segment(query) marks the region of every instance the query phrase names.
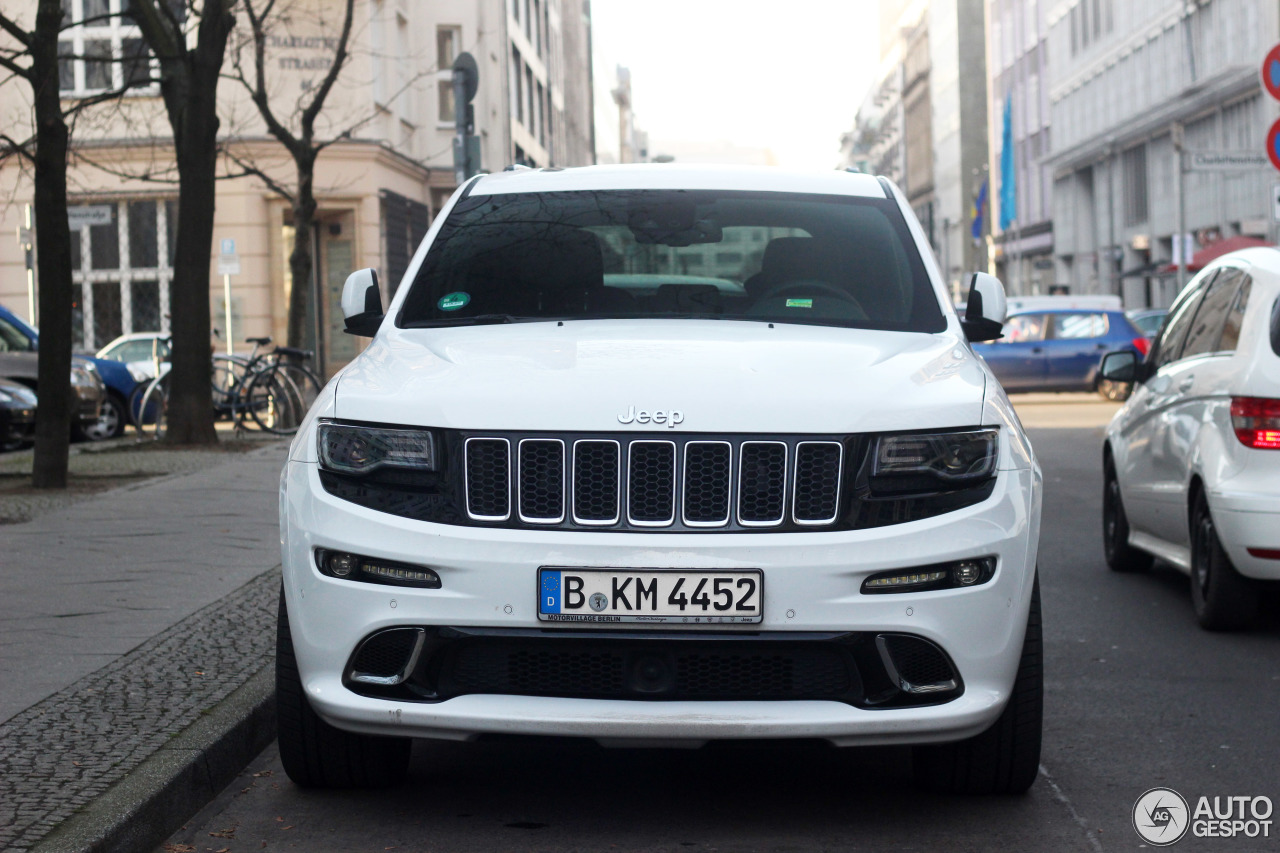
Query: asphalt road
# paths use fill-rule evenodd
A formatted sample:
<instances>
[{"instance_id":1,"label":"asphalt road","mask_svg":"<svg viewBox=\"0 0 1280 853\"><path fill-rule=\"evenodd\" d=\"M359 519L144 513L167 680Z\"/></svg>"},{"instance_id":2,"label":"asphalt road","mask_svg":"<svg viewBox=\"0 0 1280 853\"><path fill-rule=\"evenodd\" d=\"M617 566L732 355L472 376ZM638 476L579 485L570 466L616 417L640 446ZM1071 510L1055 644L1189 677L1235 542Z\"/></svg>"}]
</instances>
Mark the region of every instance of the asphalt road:
<instances>
[{"instance_id":1,"label":"asphalt road","mask_svg":"<svg viewBox=\"0 0 1280 853\"><path fill-rule=\"evenodd\" d=\"M1046 479L1040 561L1046 645L1046 714L1041 777L1026 796L967 798L924 794L911 787L907 749L838 750L809 742L712 747L699 750L608 750L587 742L547 739L415 744L411 781L392 793L302 792L286 779L272 747L214 802L168 842L167 851L304 850L308 851L681 850L747 851L868 850L1132 850L1145 846L1129 822L1136 798L1156 785L1174 788L1195 805L1199 797L1280 795L1280 608L1270 599L1261 626L1248 634L1214 635L1195 625L1185 577L1167 566L1142 576L1115 576L1103 564L1099 533L1100 430L1116 407L1085 395L1035 395L1014 401L1031 433ZM1280 814L1275 814L1270 838L1183 838L1175 850L1280 851Z\"/></svg>"}]
</instances>

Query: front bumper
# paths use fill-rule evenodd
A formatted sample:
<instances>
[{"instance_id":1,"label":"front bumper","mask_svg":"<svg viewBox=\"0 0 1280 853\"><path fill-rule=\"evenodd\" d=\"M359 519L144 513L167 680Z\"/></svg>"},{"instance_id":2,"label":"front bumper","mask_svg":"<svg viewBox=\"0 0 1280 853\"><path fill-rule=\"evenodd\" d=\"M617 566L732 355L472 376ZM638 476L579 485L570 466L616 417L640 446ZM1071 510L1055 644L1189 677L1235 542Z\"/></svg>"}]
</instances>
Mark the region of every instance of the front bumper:
<instances>
[{"instance_id":1,"label":"front bumper","mask_svg":"<svg viewBox=\"0 0 1280 853\"><path fill-rule=\"evenodd\" d=\"M630 742L692 742L729 738L823 738L839 744L916 743L962 739L994 723L1008 698L1019 659L1034 575L1040 518L1039 475L1034 469L1001 471L993 495L982 504L920 521L856 531L781 534L625 533L477 528L418 522L362 508L325 493L313 462L288 462L282 478L281 513L285 595L302 684L312 705L322 717L340 728L374 734L463 739L486 733L564 735ZM760 625L716 627L720 631L768 637L770 632L877 631L911 634L935 642L949 654L964 682L964 694L942 705L870 710L826 700L748 701L652 701L473 694L431 703L357 695L343 684L344 668L360 641L377 630L408 625L573 631L536 620L537 568L543 565L596 567L757 568L764 571L764 621ZM974 588L873 596L860 593L861 582L871 573L981 556L996 556L999 568L990 582ZM338 580L320 574L313 562L314 548L331 548L432 567L441 577L442 589L383 586Z\"/></svg>"}]
</instances>

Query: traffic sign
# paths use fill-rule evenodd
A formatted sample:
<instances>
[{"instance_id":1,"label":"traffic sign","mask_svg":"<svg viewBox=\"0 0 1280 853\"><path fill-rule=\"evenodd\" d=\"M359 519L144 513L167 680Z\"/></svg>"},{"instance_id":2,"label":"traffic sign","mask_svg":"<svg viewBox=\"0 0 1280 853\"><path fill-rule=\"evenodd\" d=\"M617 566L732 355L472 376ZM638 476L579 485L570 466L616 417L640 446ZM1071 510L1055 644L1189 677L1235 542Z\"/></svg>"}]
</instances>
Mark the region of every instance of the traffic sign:
<instances>
[{"instance_id":1,"label":"traffic sign","mask_svg":"<svg viewBox=\"0 0 1280 853\"><path fill-rule=\"evenodd\" d=\"M88 226L111 225L114 205L78 205L68 207L68 222L70 230L76 231Z\"/></svg>"},{"instance_id":2,"label":"traffic sign","mask_svg":"<svg viewBox=\"0 0 1280 853\"><path fill-rule=\"evenodd\" d=\"M1266 146L1266 153L1272 165L1278 170L1280 170L1280 120L1277 120L1271 127L1267 135Z\"/></svg>"},{"instance_id":3,"label":"traffic sign","mask_svg":"<svg viewBox=\"0 0 1280 853\"><path fill-rule=\"evenodd\" d=\"M1273 214L1272 218L1274 222L1280 222L1280 183L1273 183L1272 188Z\"/></svg>"},{"instance_id":4,"label":"traffic sign","mask_svg":"<svg viewBox=\"0 0 1280 853\"><path fill-rule=\"evenodd\" d=\"M1280 43L1271 48L1264 59L1261 68L1262 83L1267 92L1275 99L1280 100Z\"/></svg>"}]
</instances>

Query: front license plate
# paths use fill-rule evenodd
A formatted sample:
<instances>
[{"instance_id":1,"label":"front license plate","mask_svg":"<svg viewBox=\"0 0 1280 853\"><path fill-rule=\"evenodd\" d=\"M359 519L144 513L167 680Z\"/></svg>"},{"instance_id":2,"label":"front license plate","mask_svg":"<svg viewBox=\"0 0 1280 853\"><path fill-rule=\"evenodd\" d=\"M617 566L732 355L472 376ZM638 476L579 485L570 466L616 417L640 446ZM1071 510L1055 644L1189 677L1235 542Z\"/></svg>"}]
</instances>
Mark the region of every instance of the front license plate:
<instances>
[{"instance_id":1,"label":"front license plate","mask_svg":"<svg viewBox=\"0 0 1280 853\"><path fill-rule=\"evenodd\" d=\"M762 570L705 571L626 569L540 568L539 573L539 619L545 621L599 623L732 624L762 622Z\"/></svg>"}]
</instances>

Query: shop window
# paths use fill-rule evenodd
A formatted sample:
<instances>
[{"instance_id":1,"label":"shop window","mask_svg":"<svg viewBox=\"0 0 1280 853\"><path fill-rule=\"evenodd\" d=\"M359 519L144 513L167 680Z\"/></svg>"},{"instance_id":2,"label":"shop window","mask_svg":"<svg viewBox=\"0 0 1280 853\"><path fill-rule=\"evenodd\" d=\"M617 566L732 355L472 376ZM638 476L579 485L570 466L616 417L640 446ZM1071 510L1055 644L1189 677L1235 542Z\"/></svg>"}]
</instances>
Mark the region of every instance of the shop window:
<instances>
[{"instance_id":1,"label":"shop window","mask_svg":"<svg viewBox=\"0 0 1280 853\"><path fill-rule=\"evenodd\" d=\"M138 199L125 201L92 204L97 223L72 232L71 258L73 270L73 331L75 347L96 350L124 332L167 331L168 291L172 275L173 239L176 232L176 202L170 200Z\"/></svg>"}]
</instances>

